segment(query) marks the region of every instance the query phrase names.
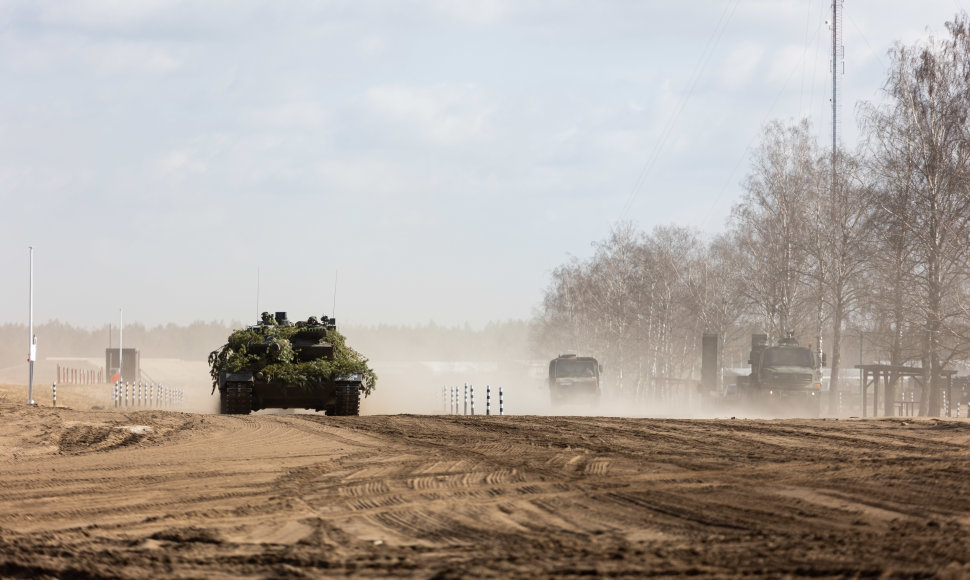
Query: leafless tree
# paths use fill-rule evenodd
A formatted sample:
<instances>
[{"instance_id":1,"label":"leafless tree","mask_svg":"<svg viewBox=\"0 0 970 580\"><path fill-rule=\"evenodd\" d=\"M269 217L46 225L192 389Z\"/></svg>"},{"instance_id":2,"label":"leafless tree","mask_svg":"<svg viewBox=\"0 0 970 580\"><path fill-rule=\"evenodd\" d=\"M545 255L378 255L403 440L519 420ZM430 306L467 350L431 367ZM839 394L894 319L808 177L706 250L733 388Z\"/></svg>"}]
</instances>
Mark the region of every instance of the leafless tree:
<instances>
[{"instance_id":1,"label":"leafless tree","mask_svg":"<svg viewBox=\"0 0 970 580\"><path fill-rule=\"evenodd\" d=\"M816 338L818 350L822 350L822 323L827 317L831 324L831 368L830 393L833 398L839 389L839 377L842 366L841 358L843 330L848 318L857 312L865 287L864 274L871 261L871 223L872 206L866 202L867 176L858 156L851 156L840 150L829 163L835 162L834 180L814 188L816 194L810 202L813 216L812 263L809 273L817 293L816 320L818 333Z\"/></svg>"},{"instance_id":2,"label":"leafless tree","mask_svg":"<svg viewBox=\"0 0 970 580\"><path fill-rule=\"evenodd\" d=\"M753 168L745 183L743 199L732 211L732 227L743 258L746 282L743 291L751 306L760 312L764 330L773 338L808 324L804 302L807 292L803 283L810 259L810 203L819 185L819 151L806 120L788 125L775 121L765 128L764 137L753 161Z\"/></svg>"},{"instance_id":3,"label":"leafless tree","mask_svg":"<svg viewBox=\"0 0 970 580\"><path fill-rule=\"evenodd\" d=\"M955 295L967 282L970 223L970 123L970 32L965 12L946 24L949 37L941 40L935 39L909 47L897 46L891 53L891 70L885 88L890 103L881 107L868 107L864 124L872 138L874 163L889 186L881 209L886 212L903 211L895 196L907 196L906 214L897 217L907 235L911 236L917 263L916 274L921 289L925 344L923 357L930 387L921 404L921 413L938 416L941 404L940 370L963 344L959 329L965 326L964 313L957 307Z\"/></svg>"},{"instance_id":4,"label":"leafless tree","mask_svg":"<svg viewBox=\"0 0 970 580\"><path fill-rule=\"evenodd\" d=\"M609 381L606 386L611 395L631 400L657 399L672 395L670 385L697 376L698 346L700 337L709 324L717 324L730 314L716 312L729 299L710 300L711 307L704 308L698 302L718 295L717 281L701 274L708 271L707 248L697 234L685 228L670 226L656 228L649 236L629 224L618 224L606 240L594 244L595 254L586 262L575 261L556 270L535 323L535 344L547 348L565 345L600 358L608 369Z\"/></svg>"}]
</instances>

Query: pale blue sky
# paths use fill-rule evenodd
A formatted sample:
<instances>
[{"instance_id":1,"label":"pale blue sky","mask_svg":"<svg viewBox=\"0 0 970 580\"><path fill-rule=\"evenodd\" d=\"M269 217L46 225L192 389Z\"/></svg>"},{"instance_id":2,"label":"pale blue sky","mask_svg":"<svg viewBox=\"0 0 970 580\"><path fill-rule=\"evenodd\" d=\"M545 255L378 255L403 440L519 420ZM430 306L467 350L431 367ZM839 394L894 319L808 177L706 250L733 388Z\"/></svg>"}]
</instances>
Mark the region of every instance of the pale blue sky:
<instances>
[{"instance_id":1,"label":"pale blue sky","mask_svg":"<svg viewBox=\"0 0 970 580\"><path fill-rule=\"evenodd\" d=\"M0 1L0 272L0 323L27 321L27 246L35 247L35 321L54 319L90 327L116 321L121 306L127 321L153 324L255 319L258 269L260 310L287 310L294 316L330 314L337 271L336 317L346 324L462 324L531 317L553 269L573 256L585 257L619 219L631 220L644 228L673 223L719 232L739 194L760 129L770 120L810 117L822 143L830 142L829 0L631 1L295 1L291 2L126 0ZM855 146L855 103L878 98L893 42L910 43L932 31L938 34L960 8L955 0L907 1L845 0L845 75L840 77L843 142Z\"/></svg>"}]
</instances>

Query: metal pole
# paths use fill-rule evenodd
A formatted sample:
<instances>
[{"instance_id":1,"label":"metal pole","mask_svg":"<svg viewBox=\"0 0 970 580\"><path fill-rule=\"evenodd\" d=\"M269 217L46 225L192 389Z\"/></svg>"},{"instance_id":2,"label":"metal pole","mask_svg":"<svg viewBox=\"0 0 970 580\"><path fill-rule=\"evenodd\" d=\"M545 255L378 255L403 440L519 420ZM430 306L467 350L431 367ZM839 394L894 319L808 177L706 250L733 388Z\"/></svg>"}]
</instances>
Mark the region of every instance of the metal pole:
<instances>
[{"instance_id":1,"label":"metal pole","mask_svg":"<svg viewBox=\"0 0 970 580\"><path fill-rule=\"evenodd\" d=\"M504 413L504 406L503 391L502 387L499 387L499 413L501 417Z\"/></svg>"},{"instance_id":2,"label":"metal pole","mask_svg":"<svg viewBox=\"0 0 970 580\"><path fill-rule=\"evenodd\" d=\"M52 384L53 402L53 406L55 407L57 406L56 397L56 385L57 385L56 381Z\"/></svg>"},{"instance_id":3,"label":"metal pole","mask_svg":"<svg viewBox=\"0 0 970 580\"><path fill-rule=\"evenodd\" d=\"M464 398L463 415L467 415L468 413L468 387L467 383L465 384L464 385Z\"/></svg>"},{"instance_id":4,"label":"metal pole","mask_svg":"<svg viewBox=\"0 0 970 580\"><path fill-rule=\"evenodd\" d=\"M34 401L32 397L32 391L34 372L34 364L36 357L36 338L33 332L33 249L32 246L28 248L29 252L29 355L28 353L29 369L28 398L27 405L35 405Z\"/></svg>"},{"instance_id":5,"label":"metal pole","mask_svg":"<svg viewBox=\"0 0 970 580\"><path fill-rule=\"evenodd\" d=\"M119 308L119 353L119 377L122 381L124 380L123 369L123 309Z\"/></svg>"},{"instance_id":6,"label":"metal pole","mask_svg":"<svg viewBox=\"0 0 970 580\"><path fill-rule=\"evenodd\" d=\"M486 385L486 416L490 416L490 385Z\"/></svg>"},{"instance_id":7,"label":"metal pole","mask_svg":"<svg viewBox=\"0 0 970 580\"><path fill-rule=\"evenodd\" d=\"M471 413L469 413L473 416L475 415L474 398L474 386L470 384L470 407Z\"/></svg>"}]
</instances>

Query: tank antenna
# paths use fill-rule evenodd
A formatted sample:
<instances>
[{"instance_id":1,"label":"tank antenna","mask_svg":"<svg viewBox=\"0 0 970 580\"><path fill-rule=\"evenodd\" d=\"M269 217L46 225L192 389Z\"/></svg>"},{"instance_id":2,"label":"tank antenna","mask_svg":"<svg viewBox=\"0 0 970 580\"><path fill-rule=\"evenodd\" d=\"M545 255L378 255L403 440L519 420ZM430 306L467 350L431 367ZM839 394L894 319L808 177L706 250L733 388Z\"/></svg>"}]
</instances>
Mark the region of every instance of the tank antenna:
<instances>
[{"instance_id":1,"label":"tank antenna","mask_svg":"<svg viewBox=\"0 0 970 580\"><path fill-rule=\"evenodd\" d=\"M330 316L333 318L336 318L336 314L335 310L336 306L337 286L337 281L338 277L339 269L336 269L335 272L334 282L333 299L333 304Z\"/></svg>"}]
</instances>

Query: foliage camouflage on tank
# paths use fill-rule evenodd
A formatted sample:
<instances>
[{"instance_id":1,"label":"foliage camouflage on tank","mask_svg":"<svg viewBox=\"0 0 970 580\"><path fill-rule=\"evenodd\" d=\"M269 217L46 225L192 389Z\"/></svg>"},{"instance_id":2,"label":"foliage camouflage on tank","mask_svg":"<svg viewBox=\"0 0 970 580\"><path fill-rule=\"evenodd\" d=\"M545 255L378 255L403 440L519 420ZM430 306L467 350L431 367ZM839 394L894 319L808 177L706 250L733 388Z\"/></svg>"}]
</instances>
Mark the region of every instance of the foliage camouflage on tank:
<instances>
[{"instance_id":1,"label":"foliage camouflage on tank","mask_svg":"<svg viewBox=\"0 0 970 580\"><path fill-rule=\"evenodd\" d=\"M375 387L377 378L375 372L369 367L367 358L346 344L346 338L332 325L318 324L313 316L308 322L295 325L268 323L265 318L263 323L233 332L222 347L211 353L209 357L210 371L214 387L218 387L220 375L252 370L264 382L284 383L306 389L322 388L342 378L355 377L359 379L361 393L368 396ZM321 355L298 356L298 351L318 346L331 347L325 356Z\"/></svg>"}]
</instances>

